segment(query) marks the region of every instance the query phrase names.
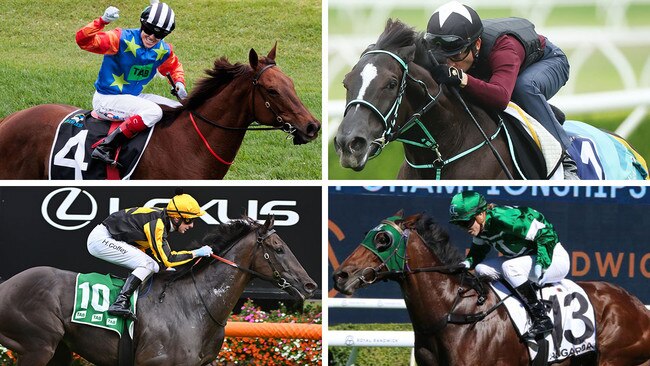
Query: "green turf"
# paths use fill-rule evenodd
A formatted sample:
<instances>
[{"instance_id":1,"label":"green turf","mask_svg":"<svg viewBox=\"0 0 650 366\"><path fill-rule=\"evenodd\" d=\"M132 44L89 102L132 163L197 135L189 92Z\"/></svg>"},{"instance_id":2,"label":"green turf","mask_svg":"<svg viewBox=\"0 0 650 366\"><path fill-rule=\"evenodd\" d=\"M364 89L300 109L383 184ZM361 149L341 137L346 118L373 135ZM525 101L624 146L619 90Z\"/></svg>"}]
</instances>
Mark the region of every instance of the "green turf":
<instances>
[{"instance_id":1,"label":"green turf","mask_svg":"<svg viewBox=\"0 0 650 366\"><path fill-rule=\"evenodd\" d=\"M328 143L328 175L330 179L394 179L403 160L403 150L400 143L390 144L379 157L370 161L361 173L341 168L331 143ZM599 50L590 55L588 62L579 71L572 69L570 78L576 82L575 93L598 92L623 89L624 82L615 70L614 65ZM544 27L579 26L603 26L607 23L604 15L593 6L559 7L552 9ZM353 32L363 23L363 34L371 34L375 40L383 29L384 21L368 22L370 12L366 10L358 13L356 19L351 19L348 13L335 9L329 9L329 34L341 36ZM568 118L587 122L598 127L614 131L630 112L624 110L615 112L569 115ZM650 159L650 144L646 144L650 137L650 117L647 117L628 139L645 159ZM430 14L423 10L407 9L400 9L390 12L389 17L398 18L419 30L424 30ZM631 64L636 77L640 78L650 52L650 47L627 47L620 49ZM631 5L626 12L627 20L631 26L647 26L650 15L650 5ZM345 100L345 92L341 82L348 69L338 72L332 71L328 96L330 100ZM477 9L483 18L505 17L514 15L511 10ZM575 50L568 47L565 51L570 56Z\"/></svg>"},{"instance_id":2,"label":"green turf","mask_svg":"<svg viewBox=\"0 0 650 366\"><path fill-rule=\"evenodd\" d=\"M321 0L249 0L233 1L192 0L170 2L176 14L177 28L166 40L172 44L185 69L188 89L210 68L217 57L227 56L231 62L247 62L250 48L265 56L278 41L276 62L283 71L293 79L298 95L314 116L321 120L322 61L321 20ZM0 118L18 110L45 103L62 103L90 109L94 82L103 57L79 49L75 42L75 34L78 29L102 14L107 6L114 5L120 9L120 18L106 29L115 27L130 28L139 27L139 14L150 3L146 1L91 2L76 0L37 1L19 0L3 0L0 4L0 93ZM295 147L283 132L249 132L226 179L321 179L322 138L305 145ZM144 91L170 97L168 84L165 79L154 79Z\"/></svg>"}]
</instances>

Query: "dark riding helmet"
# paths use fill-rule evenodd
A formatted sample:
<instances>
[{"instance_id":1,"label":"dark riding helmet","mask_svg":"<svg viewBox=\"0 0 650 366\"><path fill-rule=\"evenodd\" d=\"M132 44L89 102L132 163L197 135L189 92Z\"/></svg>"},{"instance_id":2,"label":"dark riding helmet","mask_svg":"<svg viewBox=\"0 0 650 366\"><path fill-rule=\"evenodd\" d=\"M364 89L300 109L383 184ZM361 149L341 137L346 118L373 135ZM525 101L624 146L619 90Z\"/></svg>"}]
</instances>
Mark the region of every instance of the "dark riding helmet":
<instances>
[{"instance_id":1,"label":"dark riding helmet","mask_svg":"<svg viewBox=\"0 0 650 366\"><path fill-rule=\"evenodd\" d=\"M175 14L171 7L165 3L160 3L156 0L154 0L151 5L145 8L140 17L141 29L147 34L153 34L156 38L161 39L170 34L175 29Z\"/></svg>"},{"instance_id":2,"label":"dark riding helmet","mask_svg":"<svg viewBox=\"0 0 650 366\"><path fill-rule=\"evenodd\" d=\"M469 47L481 36L483 29L482 21L476 11L470 7L455 1L451 1L439 7L433 14L429 20L424 38L429 49L437 55L447 57L455 55L464 51Z\"/></svg>"}]
</instances>

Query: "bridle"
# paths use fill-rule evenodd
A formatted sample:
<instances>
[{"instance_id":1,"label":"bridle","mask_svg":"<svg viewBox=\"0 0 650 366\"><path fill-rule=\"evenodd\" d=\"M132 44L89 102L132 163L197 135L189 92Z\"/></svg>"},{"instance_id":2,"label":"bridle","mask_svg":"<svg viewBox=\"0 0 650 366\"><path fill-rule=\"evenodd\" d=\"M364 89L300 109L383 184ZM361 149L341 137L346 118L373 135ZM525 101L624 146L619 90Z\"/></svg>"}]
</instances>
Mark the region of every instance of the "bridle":
<instances>
[{"instance_id":1,"label":"bridle","mask_svg":"<svg viewBox=\"0 0 650 366\"><path fill-rule=\"evenodd\" d=\"M377 157L388 143L397 141L430 151L433 156L431 163L425 164L413 164L405 155L405 161L414 169L436 169L436 180L441 179L442 169L449 164L472 153L487 144L486 140L450 158L445 159L439 149L440 145L435 138L421 120L422 116L438 103L443 89L439 86L435 96L430 94L425 83L409 74L408 64L399 56L392 52L384 50L372 50L363 54L361 58L369 54L385 54L397 61L403 70L402 79L397 96L388 112L384 114L372 103L363 99L354 99L347 103L344 113L344 117L351 106L362 105L368 108L382 120L384 126L382 136L370 142L379 146L370 159ZM398 112L405 93L407 79L416 82L422 89L428 99L420 109L411 115L402 126L397 126ZM423 136L415 139L403 137L405 133L415 127L419 128ZM502 129L504 122L500 115L497 131L488 139L494 140Z\"/></svg>"},{"instance_id":2,"label":"bridle","mask_svg":"<svg viewBox=\"0 0 650 366\"><path fill-rule=\"evenodd\" d=\"M204 116L197 111L189 111L189 117L196 131L206 147L215 158L224 165L231 165L235 160L228 161L219 156L211 147L209 143L198 127L193 116L195 115L201 120L211 125L224 130L231 131L257 131L280 130L287 133L287 139L293 138L297 129L288 122L284 122L282 118L266 99L258 86L261 75L269 68L276 66L276 63L270 63L258 71L253 77L252 82L253 86L252 97L252 113L255 117L255 95L258 93L262 94L266 109L269 109L274 115L276 120L279 124L278 126L262 127L263 126L249 127L231 127L220 124Z\"/></svg>"},{"instance_id":3,"label":"bridle","mask_svg":"<svg viewBox=\"0 0 650 366\"><path fill-rule=\"evenodd\" d=\"M392 252L388 255L383 257L363 244L361 244L380 258L381 263L374 267L367 267L361 270L361 274L357 279L365 285L373 284L380 277L388 279L404 280L409 275L426 272L434 272L449 275L460 275L460 284L454 301L449 311L438 323L443 326L449 323L456 324L472 324L482 320L504 303L505 299L513 295L511 294L499 301L488 310L473 314L459 314L454 311L466 292L473 290L478 294L477 302L478 306L484 304L487 299L487 291L484 287L480 279L474 274L470 272L461 264L455 264L415 268L410 268L406 251L406 247L408 244L411 230L403 228L395 222L388 219L382 221L379 227L380 231L384 226L388 226L400 233L400 238L397 244L393 243L392 247ZM391 269L395 266L390 264L390 261L396 258L403 260L403 264L400 269ZM469 284L468 288L463 287L464 284ZM372 274L369 280L366 276ZM385 267L387 270L380 270Z\"/></svg>"},{"instance_id":4,"label":"bridle","mask_svg":"<svg viewBox=\"0 0 650 366\"><path fill-rule=\"evenodd\" d=\"M287 271L287 269L283 264L273 260L266 248L265 241L274 234L276 234L276 230L272 229L261 232L259 227L255 229L256 237L256 243L251 258L255 258L258 249L263 250L263 257L267 262L272 271L272 276L268 276L250 268L243 267L229 260L215 254L211 254L212 260L209 264L210 265L218 261L226 264L239 270L250 274L253 276L269 282L281 289L285 289L293 286L278 272L278 265L282 270ZM185 275L188 270L191 274L194 286L203 306L211 319L220 326L225 327L225 322L220 321L215 318L210 311L198 287L195 277L194 268L203 258L201 257L185 271L181 273L173 279L165 284L159 298L159 302L162 302L165 296L166 288L177 279ZM233 243L223 251L224 254L228 252L245 238L245 236Z\"/></svg>"}]
</instances>

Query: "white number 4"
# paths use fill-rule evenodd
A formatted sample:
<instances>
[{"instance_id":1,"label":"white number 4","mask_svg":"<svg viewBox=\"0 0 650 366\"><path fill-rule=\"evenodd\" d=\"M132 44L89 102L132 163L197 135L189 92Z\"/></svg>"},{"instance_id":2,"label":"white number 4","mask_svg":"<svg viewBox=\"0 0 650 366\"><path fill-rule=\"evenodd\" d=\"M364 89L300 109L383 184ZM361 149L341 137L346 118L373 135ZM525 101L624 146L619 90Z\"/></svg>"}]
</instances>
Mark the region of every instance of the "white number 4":
<instances>
[{"instance_id":1,"label":"white number 4","mask_svg":"<svg viewBox=\"0 0 650 366\"><path fill-rule=\"evenodd\" d=\"M62 149L55 154L53 161L54 165L73 168L75 171L75 179L82 179L82 171L86 171L88 168L88 163L84 162L85 156L85 143L88 132L87 130L83 130L76 135L70 138ZM76 145L76 150L74 155L74 159L67 158L65 157L70 151Z\"/></svg>"}]
</instances>

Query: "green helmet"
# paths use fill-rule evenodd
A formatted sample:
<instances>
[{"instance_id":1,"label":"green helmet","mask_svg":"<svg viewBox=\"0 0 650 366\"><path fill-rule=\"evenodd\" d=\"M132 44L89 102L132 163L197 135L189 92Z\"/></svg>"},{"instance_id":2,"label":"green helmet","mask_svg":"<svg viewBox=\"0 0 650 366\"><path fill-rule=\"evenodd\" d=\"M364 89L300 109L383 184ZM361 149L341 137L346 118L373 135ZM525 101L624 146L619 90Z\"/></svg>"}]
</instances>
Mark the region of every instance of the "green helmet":
<instances>
[{"instance_id":1,"label":"green helmet","mask_svg":"<svg viewBox=\"0 0 650 366\"><path fill-rule=\"evenodd\" d=\"M487 206L487 202L483 196L477 192L471 191L465 191L455 195L452 199L450 205L450 223L453 223L470 220L476 215L484 211Z\"/></svg>"}]
</instances>

